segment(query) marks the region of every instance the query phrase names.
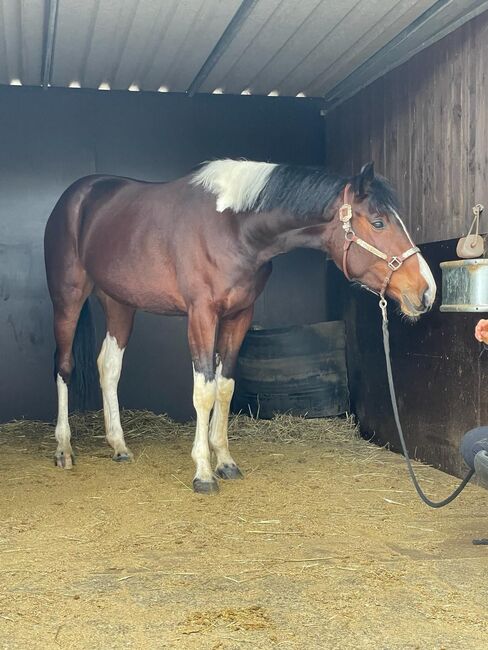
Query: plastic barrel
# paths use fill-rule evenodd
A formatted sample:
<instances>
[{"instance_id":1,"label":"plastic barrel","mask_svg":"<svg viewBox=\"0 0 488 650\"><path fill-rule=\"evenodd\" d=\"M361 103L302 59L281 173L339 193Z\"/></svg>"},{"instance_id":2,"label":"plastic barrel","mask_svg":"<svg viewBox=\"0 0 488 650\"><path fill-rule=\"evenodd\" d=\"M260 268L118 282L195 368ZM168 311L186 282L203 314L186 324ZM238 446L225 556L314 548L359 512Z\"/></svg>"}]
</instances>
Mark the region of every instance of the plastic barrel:
<instances>
[{"instance_id":1,"label":"plastic barrel","mask_svg":"<svg viewBox=\"0 0 488 650\"><path fill-rule=\"evenodd\" d=\"M233 404L233 412L241 412L265 419L270 418L276 413L286 413L308 417L323 417L344 414L349 408L349 398L346 363L344 322L334 321L301 326L293 326L277 329L250 330L243 343L238 360L236 378L236 388Z\"/></svg>"}]
</instances>

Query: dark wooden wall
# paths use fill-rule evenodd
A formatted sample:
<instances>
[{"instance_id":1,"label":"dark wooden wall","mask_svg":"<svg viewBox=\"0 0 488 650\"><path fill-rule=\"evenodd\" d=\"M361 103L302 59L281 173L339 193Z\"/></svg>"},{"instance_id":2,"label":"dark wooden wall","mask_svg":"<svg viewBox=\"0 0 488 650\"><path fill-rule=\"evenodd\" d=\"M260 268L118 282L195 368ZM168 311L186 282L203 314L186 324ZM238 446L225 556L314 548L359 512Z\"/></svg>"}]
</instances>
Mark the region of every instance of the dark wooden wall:
<instances>
[{"instance_id":1,"label":"dark wooden wall","mask_svg":"<svg viewBox=\"0 0 488 650\"><path fill-rule=\"evenodd\" d=\"M488 205L488 13L485 13L378 80L326 115L327 163L330 168L349 174L356 173L366 161L374 160L378 170L390 179L398 190L408 226L416 242L423 243L423 252L437 280L439 291L434 310L413 325L398 316L392 304L389 309L393 369L401 418L411 455L457 475L465 474L466 468L459 454L459 443L464 433L471 428L488 422L487 382L488 378L488 358L472 335L480 314L443 313L439 312L441 277L439 262L455 259L456 238L467 231L472 219L470 207L477 202ZM363 434L396 449L400 448L389 398L377 301L373 296L345 285L341 274L331 266L328 272L328 288L337 318L339 312L346 322L349 379L352 409L358 416Z\"/></svg>"},{"instance_id":2,"label":"dark wooden wall","mask_svg":"<svg viewBox=\"0 0 488 650\"><path fill-rule=\"evenodd\" d=\"M46 285L43 258L43 230L51 210L63 190L78 177L95 172L119 174L150 180L170 180L186 173L201 160L227 156L303 164L324 164L324 125L319 104L311 100L278 98L207 96L188 97L162 94L0 87L0 421L21 417L49 419L54 416L56 393L52 377L53 350L52 313ZM132 340L125 357L120 390L121 404L130 408L147 408L183 419L193 416L191 392L192 379L191 364L186 341L186 320L138 313ZM325 314L325 256L316 251L298 251L277 259L273 275L256 309L256 319L263 327L321 321ZM99 320L99 333L103 334L103 325Z\"/></svg>"},{"instance_id":3,"label":"dark wooden wall","mask_svg":"<svg viewBox=\"0 0 488 650\"><path fill-rule=\"evenodd\" d=\"M486 386L488 381L488 355L472 335L480 313L440 313L438 300L434 309L415 323L409 323L399 315L395 305L389 305L391 356L400 416L409 451L412 456L458 476L465 474L466 467L459 453L459 443L465 432L472 428L488 422L488 406ZM352 410L358 417L363 435L382 445L387 444L399 451L400 445L390 403L381 331L381 318L377 298L366 292L350 286L341 292L346 329L349 384ZM440 283L440 261L455 258L456 239L447 242L422 245L422 252L432 268L437 282ZM337 284L342 285L342 277L337 277ZM331 269L331 276L337 271Z\"/></svg>"},{"instance_id":4,"label":"dark wooden wall","mask_svg":"<svg viewBox=\"0 0 488 650\"><path fill-rule=\"evenodd\" d=\"M329 168L349 174L356 173L365 162L374 160L378 170L390 179L398 189L409 228L418 243L439 241L457 237L466 232L471 221L470 207L478 202L488 205L488 12L476 18L358 93L348 101L328 113L326 118L328 163Z\"/></svg>"}]
</instances>

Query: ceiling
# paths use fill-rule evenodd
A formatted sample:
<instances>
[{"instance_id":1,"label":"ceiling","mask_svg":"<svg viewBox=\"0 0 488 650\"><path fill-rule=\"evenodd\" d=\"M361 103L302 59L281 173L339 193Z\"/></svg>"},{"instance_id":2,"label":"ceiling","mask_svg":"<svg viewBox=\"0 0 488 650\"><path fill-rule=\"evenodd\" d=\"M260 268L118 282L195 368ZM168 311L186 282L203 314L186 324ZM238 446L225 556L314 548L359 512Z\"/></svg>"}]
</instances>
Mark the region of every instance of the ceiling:
<instances>
[{"instance_id":1,"label":"ceiling","mask_svg":"<svg viewBox=\"0 0 488 650\"><path fill-rule=\"evenodd\" d=\"M323 97L334 103L341 101L420 50L488 8L487 0L206 0L0 0L0 84L51 86L195 93L212 93Z\"/></svg>"}]
</instances>

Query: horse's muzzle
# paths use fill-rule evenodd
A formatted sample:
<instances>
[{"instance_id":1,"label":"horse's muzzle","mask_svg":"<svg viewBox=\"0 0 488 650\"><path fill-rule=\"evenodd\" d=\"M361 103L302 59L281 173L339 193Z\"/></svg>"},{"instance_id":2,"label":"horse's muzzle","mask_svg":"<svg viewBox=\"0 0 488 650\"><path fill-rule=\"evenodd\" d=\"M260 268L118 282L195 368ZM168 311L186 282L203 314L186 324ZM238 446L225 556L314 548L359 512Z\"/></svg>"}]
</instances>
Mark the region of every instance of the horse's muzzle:
<instances>
[{"instance_id":1,"label":"horse's muzzle","mask_svg":"<svg viewBox=\"0 0 488 650\"><path fill-rule=\"evenodd\" d=\"M400 301L400 307L402 312L411 319L416 320L431 309L432 305L425 292L420 301L416 300L410 295L406 293L402 293Z\"/></svg>"}]
</instances>

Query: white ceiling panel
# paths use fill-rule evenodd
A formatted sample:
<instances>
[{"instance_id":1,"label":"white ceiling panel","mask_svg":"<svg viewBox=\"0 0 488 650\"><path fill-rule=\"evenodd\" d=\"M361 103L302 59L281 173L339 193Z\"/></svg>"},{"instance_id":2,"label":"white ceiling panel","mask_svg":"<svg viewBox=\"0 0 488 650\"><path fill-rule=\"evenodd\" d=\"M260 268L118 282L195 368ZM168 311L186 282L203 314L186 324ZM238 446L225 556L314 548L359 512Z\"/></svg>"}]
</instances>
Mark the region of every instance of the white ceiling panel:
<instances>
[{"instance_id":1,"label":"white ceiling panel","mask_svg":"<svg viewBox=\"0 0 488 650\"><path fill-rule=\"evenodd\" d=\"M0 83L7 84L14 80L22 80L23 84L35 85L40 83L43 49L44 3L37 0L0 0Z\"/></svg>"},{"instance_id":2,"label":"white ceiling panel","mask_svg":"<svg viewBox=\"0 0 488 650\"><path fill-rule=\"evenodd\" d=\"M161 85L167 86L171 91L182 92L186 91L212 51L219 39L239 7L241 0L179 0L173 21L173 28L168 30L166 37L162 41L155 55L153 63L142 81L144 87L156 89Z\"/></svg>"},{"instance_id":3,"label":"white ceiling panel","mask_svg":"<svg viewBox=\"0 0 488 650\"><path fill-rule=\"evenodd\" d=\"M243 89L252 88L252 82L262 69L284 46L300 25L305 22L310 15L320 3L320 0L302 0L298 2L291 0L282 0L267 19L258 24L253 19L254 29L254 35L249 40L241 55L218 83L228 93L240 93ZM257 6L244 23L251 21ZM275 89L272 85L267 92ZM227 52L222 58L227 58ZM273 82L272 77L267 80Z\"/></svg>"},{"instance_id":4,"label":"white ceiling panel","mask_svg":"<svg viewBox=\"0 0 488 650\"><path fill-rule=\"evenodd\" d=\"M21 83L25 85L79 86L88 88L135 89L154 91L162 88L172 92L209 93L217 90L231 94L246 92L261 95L274 94L294 96L300 93L337 103L477 14L488 9L488 0L313 0L147 0L0 0L0 83Z\"/></svg>"},{"instance_id":5,"label":"white ceiling panel","mask_svg":"<svg viewBox=\"0 0 488 650\"><path fill-rule=\"evenodd\" d=\"M304 84L304 92L311 95L324 94L324 90L328 88L332 79L341 80L371 55L385 45L394 36L432 5L432 0L403 0L389 3L391 8L387 9L384 0L361 0L325 38L282 80L284 94L290 93L298 81Z\"/></svg>"},{"instance_id":6,"label":"white ceiling panel","mask_svg":"<svg viewBox=\"0 0 488 650\"><path fill-rule=\"evenodd\" d=\"M275 79L275 89L282 95L297 94L295 88L297 81L300 86L299 92L305 90L306 75L294 74L296 69L306 69L306 62L311 61L314 66L321 66L326 59L321 51L326 43L332 51L338 41L340 51L345 48L344 38L347 34L353 40L352 30L344 29L359 4L358 0L345 0L337 3L321 0L291 35L282 46L260 70L251 83L251 87L255 93L265 93L270 79Z\"/></svg>"},{"instance_id":7,"label":"white ceiling panel","mask_svg":"<svg viewBox=\"0 0 488 650\"><path fill-rule=\"evenodd\" d=\"M267 0L264 2L258 2L249 15L249 16L241 25L237 33L227 48L224 55L218 61L211 71L206 81L202 85L201 92L212 92L217 88L225 88L226 80L232 77L232 72L240 60L247 51L255 47L255 43L260 34L279 8L286 0Z\"/></svg>"},{"instance_id":8,"label":"white ceiling panel","mask_svg":"<svg viewBox=\"0 0 488 650\"><path fill-rule=\"evenodd\" d=\"M400 65L420 51L459 27L467 21L488 10L488 2L484 0L450 0L450 1L433 3L431 7L415 21L411 22L406 29L398 32L383 48L379 48L367 58L357 63L351 74L329 78L326 84L321 86L321 96L325 96L331 104L337 104L356 93L358 89L367 85L383 74Z\"/></svg>"},{"instance_id":9,"label":"white ceiling panel","mask_svg":"<svg viewBox=\"0 0 488 650\"><path fill-rule=\"evenodd\" d=\"M239 7L239 0L59 0L59 4L51 81L52 85L68 85L71 80L78 80L82 87L96 88L104 81L113 89L126 89L133 84L144 90L156 90L162 85L168 86L172 91L185 92Z\"/></svg>"}]
</instances>

